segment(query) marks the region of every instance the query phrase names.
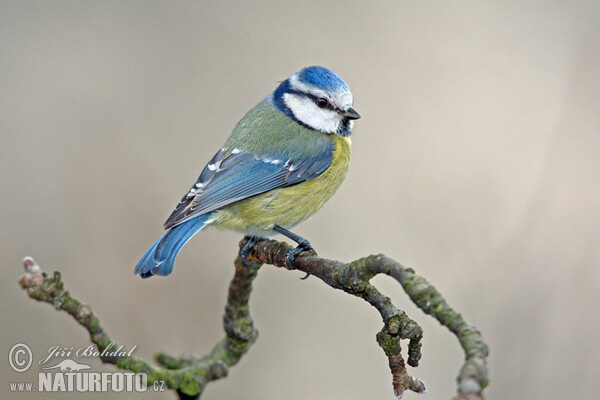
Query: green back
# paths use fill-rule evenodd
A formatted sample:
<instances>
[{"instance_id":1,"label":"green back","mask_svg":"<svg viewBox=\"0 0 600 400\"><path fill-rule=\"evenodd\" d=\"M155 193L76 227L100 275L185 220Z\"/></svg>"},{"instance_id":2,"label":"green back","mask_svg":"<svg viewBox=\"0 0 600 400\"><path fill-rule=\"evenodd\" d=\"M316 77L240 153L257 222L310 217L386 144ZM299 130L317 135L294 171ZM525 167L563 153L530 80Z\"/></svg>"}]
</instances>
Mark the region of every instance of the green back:
<instances>
[{"instance_id":1,"label":"green back","mask_svg":"<svg viewBox=\"0 0 600 400\"><path fill-rule=\"evenodd\" d=\"M269 154L287 159L300 159L313 157L326 150L333 140L325 133L303 126L281 112L266 99L252 108L238 123L227 140L224 146L229 152L238 147L249 153L256 154Z\"/></svg>"}]
</instances>

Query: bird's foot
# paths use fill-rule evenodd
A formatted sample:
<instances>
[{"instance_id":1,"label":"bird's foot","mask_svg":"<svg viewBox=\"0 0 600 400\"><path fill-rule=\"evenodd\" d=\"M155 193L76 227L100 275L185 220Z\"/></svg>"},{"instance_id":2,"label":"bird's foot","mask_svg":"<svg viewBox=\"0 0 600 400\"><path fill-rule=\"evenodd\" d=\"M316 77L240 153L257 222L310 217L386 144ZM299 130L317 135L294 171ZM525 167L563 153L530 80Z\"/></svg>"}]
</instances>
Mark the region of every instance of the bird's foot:
<instances>
[{"instance_id":1,"label":"bird's foot","mask_svg":"<svg viewBox=\"0 0 600 400\"><path fill-rule=\"evenodd\" d=\"M254 245L258 242L262 240L264 240L264 238L257 236L248 236L250 235L246 236L247 242L242 249L240 253L240 256L243 263L246 267L250 267L253 265L252 264L249 260L249 255L250 251Z\"/></svg>"},{"instance_id":2,"label":"bird's foot","mask_svg":"<svg viewBox=\"0 0 600 400\"><path fill-rule=\"evenodd\" d=\"M302 239L302 240L298 242L298 246L287 253L286 258L286 267L288 270L292 270L296 269L294 266L296 256L305 251L309 251L315 255L317 254L312 246L306 239ZM307 272L306 275L300 279L304 280L306 279L311 275Z\"/></svg>"},{"instance_id":3,"label":"bird's foot","mask_svg":"<svg viewBox=\"0 0 600 400\"><path fill-rule=\"evenodd\" d=\"M304 251L309 251L316 255L317 253L311 245L308 240L278 225L274 225L273 230L295 241L298 245L297 247L287 253L286 258L286 267L289 271L295 269L294 265L295 257ZM307 279L311 275L308 273L301 280Z\"/></svg>"}]
</instances>

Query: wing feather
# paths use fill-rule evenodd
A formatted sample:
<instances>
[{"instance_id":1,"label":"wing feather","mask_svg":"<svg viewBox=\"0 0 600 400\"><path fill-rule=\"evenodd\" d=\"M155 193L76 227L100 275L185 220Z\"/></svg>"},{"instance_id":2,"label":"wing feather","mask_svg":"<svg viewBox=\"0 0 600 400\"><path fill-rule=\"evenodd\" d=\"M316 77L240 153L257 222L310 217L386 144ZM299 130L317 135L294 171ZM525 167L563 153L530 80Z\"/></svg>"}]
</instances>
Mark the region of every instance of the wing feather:
<instances>
[{"instance_id":1,"label":"wing feather","mask_svg":"<svg viewBox=\"0 0 600 400\"><path fill-rule=\"evenodd\" d=\"M313 157L300 159L285 159L269 154L259 156L239 150L234 153L227 154L223 149L216 153L204 169L192 188L187 192L171 215L165 223L165 229L171 228L199 215L221 208L233 203L279 188L290 186L319 176L330 166L333 158L334 146L332 142L325 150Z\"/></svg>"}]
</instances>

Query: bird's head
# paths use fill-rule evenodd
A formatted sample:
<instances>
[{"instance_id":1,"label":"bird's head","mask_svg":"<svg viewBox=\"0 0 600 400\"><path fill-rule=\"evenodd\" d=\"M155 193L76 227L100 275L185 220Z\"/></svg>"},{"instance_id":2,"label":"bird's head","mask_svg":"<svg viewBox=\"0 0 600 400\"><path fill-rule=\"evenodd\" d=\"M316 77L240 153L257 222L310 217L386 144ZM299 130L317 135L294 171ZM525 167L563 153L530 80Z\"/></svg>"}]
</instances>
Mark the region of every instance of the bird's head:
<instances>
[{"instance_id":1,"label":"bird's head","mask_svg":"<svg viewBox=\"0 0 600 400\"><path fill-rule=\"evenodd\" d=\"M328 69L318 66L311 66L304 69L282 82L270 96L271 101L281 111L299 123L316 130L331 134L338 134L342 136L349 136L352 132L354 120L361 117L352 107L353 103L353 97L349 87L338 75Z\"/></svg>"}]
</instances>

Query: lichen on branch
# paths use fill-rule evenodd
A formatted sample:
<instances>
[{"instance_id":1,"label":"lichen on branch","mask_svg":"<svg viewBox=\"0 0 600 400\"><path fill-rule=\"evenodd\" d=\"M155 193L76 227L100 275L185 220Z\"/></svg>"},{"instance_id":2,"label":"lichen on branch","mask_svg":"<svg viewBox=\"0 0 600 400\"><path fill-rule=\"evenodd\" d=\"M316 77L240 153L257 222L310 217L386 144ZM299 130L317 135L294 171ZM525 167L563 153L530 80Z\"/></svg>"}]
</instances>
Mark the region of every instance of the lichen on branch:
<instances>
[{"instance_id":1,"label":"lichen on branch","mask_svg":"<svg viewBox=\"0 0 600 400\"><path fill-rule=\"evenodd\" d=\"M294 267L321 280L331 287L361 298L376 308L382 317L383 327L377 334L377 341L387 357L391 373L394 393L400 399L405 391L424 393L426 389L423 381L408 374L406 365L417 367L421 356L421 341L423 333L419 325L398 308L370 282L375 275L384 274L394 278L418 307L435 318L457 336L466 358L457 378L459 395L454 400L470 400L483 399L482 391L488 384L486 364L488 349L478 330L467 324L461 316L451 308L435 288L412 270L383 255L373 255L347 263L320 258L305 252L296 257ZM113 364L122 369L148 374L148 382L162 381L169 388L177 391L181 399L198 399L209 382L226 377L230 367L234 366L256 341L258 334L250 314L249 303L253 281L263 263L282 268L287 268L286 254L292 249L286 243L264 240L255 243L244 263L239 254L235 261L235 274L230 284L223 322L225 336L206 356L172 356L162 353L157 354L155 358L160 367L156 367L144 360L131 356L100 356L102 362ZM20 280L20 284L31 298L51 304L57 309L67 312L90 333L90 339L97 346L100 353L109 346L115 344L101 326L100 321L89 306L72 297L65 289L59 271L49 276L28 256L24 261L26 273ZM408 340L407 359L405 363L401 350L401 340ZM240 243L241 250L247 242L245 238Z\"/></svg>"}]
</instances>

